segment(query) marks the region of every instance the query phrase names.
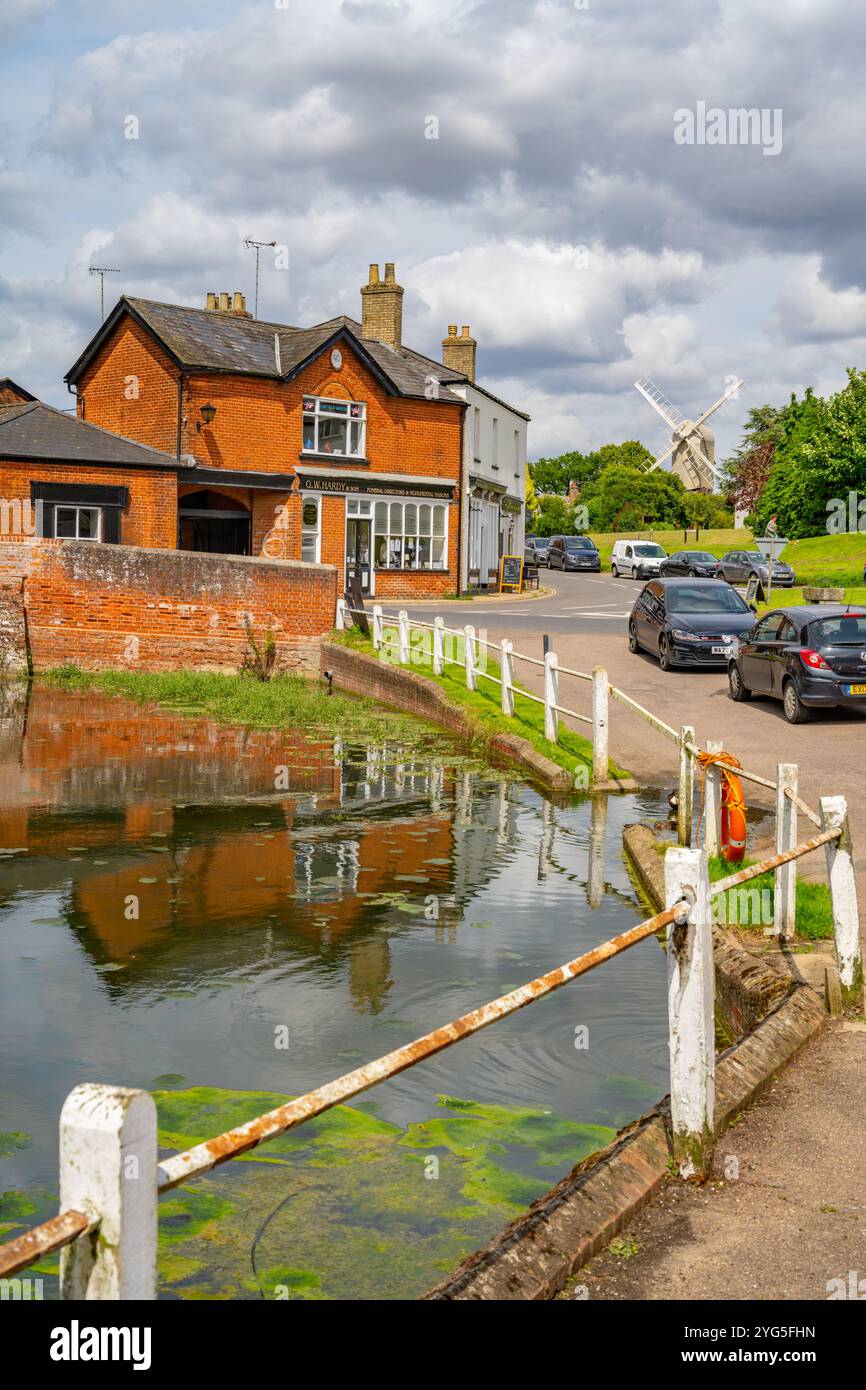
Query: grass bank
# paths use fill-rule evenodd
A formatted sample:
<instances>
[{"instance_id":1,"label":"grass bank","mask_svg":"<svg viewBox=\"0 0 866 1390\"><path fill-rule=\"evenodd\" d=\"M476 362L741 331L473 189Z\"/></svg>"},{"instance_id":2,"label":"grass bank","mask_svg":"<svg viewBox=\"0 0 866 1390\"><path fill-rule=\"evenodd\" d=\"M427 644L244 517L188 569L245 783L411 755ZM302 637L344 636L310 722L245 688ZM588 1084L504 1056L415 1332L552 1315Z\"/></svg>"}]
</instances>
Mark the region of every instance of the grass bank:
<instances>
[{"instance_id":1,"label":"grass bank","mask_svg":"<svg viewBox=\"0 0 866 1390\"><path fill-rule=\"evenodd\" d=\"M789 589L776 588L772 591L770 604L758 605L759 615L779 608L797 605L802 605L805 601L802 586ZM862 584L858 586L844 586L844 602L866 607L866 588Z\"/></svg>"},{"instance_id":2,"label":"grass bank","mask_svg":"<svg viewBox=\"0 0 866 1390\"><path fill-rule=\"evenodd\" d=\"M698 540L694 540L694 535L691 531L687 542L683 537L683 530L656 530L651 534L649 530L639 532L589 533L599 550L603 569L609 569L613 546L617 541L630 540L651 540L657 542L669 553L682 549L705 550L720 559L728 550L751 547L753 540L752 533L747 529L702 529Z\"/></svg>"},{"instance_id":3,"label":"grass bank","mask_svg":"<svg viewBox=\"0 0 866 1390\"><path fill-rule=\"evenodd\" d=\"M592 746L590 741L561 722L559 742L553 745L544 735L544 707L516 690L514 720L502 715L500 685L479 674L477 691L467 690L462 666L447 664L441 678L433 675L430 649L417 651L417 659L403 667L426 677L441 686L453 703L464 709L477 729L479 738L486 743L495 734L515 734L528 740L536 750L574 776L578 787L589 787L592 774ZM371 640L365 637L355 628L333 635L335 640L371 655L375 655ZM384 632L394 664L401 664L396 661L396 629L385 627ZM486 668L488 675L500 678L500 666L488 651ZM609 776L623 778L631 775L610 760ZM462 661L463 636L456 635L454 661Z\"/></svg>"},{"instance_id":4,"label":"grass bank","mask_svg":"<svg viewBox=\"0 0 866 1390\"><path fill-rule=\"evenodd\" d=\"M837 535L824 535L790 542L779 557L794 568L798 582L805 585L860 586L862 591L864 566L866 562L866 534L854 532Z\"/></svg>"},{"instance_id":5,"label":"grass bank","mask_svg":"<svg viewBox=\"0 0 866 1390\"><path fill-rule=\"evenodd\" d=\"M775 875L770 871L713 900L717 912L724 906L724 918L728 924L761 933L773 923L772 909ZM798 878L796 889L796 931L798 936L810 940L831 938L833 934L831 894L828 885ZM746 858L739 865L732 865L721 856L712 856L709 862L710 883L718 881L743 868L749 867L758 861Z\"/></svg>"},{"instance_id":6,"label":"grass bank","mask_svg":"<svg viewBox=\"0 0 866 1390\"><path fill-rule=\"evenodd\" d=\"M429 736L432 730L419 720L382 708L373 699L336 694L328 696L326 685L285 674L264 682L245 674L200 673L185 671L158 673L112 670L89 672L68 664L37 675L39 684L74 690L95 690L191 716L206 716L218 722L257 728L299 728L312 736L333 736L418 741L420 735Z\"/></svg>"}]
</instances>

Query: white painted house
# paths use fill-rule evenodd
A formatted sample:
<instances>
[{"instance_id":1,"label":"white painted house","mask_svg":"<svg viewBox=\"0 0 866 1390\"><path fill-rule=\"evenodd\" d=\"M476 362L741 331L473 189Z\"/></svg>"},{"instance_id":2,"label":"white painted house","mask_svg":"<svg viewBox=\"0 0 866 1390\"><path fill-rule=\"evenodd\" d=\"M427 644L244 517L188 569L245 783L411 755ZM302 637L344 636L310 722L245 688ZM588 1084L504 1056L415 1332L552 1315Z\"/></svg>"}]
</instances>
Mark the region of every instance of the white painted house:
<instances>
[{"instance_id":1,"label":"white painted house","mask_svg":"<svg viewBox=\"0 0 866 1390\"><path fill-rule=\"evenodd\" d=\"M494 583L493 574L498 571L500 557L505 554L523 555L524 546L528 415L495 396L475 380L476 342L465 325L459 338L456 325L450 325L448 337L442 341L444 366L463 372L467 381L449 381L449 390L467 400L463 454L460 588Z\"/></svg>"}]
</instances>

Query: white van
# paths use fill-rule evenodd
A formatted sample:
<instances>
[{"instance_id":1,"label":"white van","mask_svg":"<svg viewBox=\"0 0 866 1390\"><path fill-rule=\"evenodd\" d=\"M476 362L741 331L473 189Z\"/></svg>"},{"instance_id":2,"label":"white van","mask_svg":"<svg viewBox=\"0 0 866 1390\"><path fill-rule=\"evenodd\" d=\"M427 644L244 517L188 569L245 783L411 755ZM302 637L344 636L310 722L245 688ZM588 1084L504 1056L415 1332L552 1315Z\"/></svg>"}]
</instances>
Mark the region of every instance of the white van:
<instances>
[{"instance_id":1,"label":"white van","mask_svg":"<svg viewBox=\"0 0 866 1390\"><path fill-rule=\"evenodd\" d=\"M645 579L658 575L661 563L667 556L667 552L655 542L636 540L614 542L611 560L611 574L615 577L622 575L637 579Z\"/></svg>"}]
</instances>

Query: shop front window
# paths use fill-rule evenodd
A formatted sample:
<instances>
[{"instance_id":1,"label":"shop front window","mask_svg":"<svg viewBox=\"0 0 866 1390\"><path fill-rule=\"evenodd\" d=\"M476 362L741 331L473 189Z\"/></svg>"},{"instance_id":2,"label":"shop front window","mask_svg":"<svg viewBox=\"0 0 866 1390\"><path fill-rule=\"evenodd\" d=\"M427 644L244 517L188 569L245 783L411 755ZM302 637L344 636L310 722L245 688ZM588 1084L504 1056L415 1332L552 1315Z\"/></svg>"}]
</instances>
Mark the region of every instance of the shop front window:
<instances>
[{"instance_id":1,"label":"shop front window","mask_svg":"<svg viewBox=\"0 0 866 1390\"><path fill-rule=\"evenodd\" d=\"M375 563L377 568L406 569L447 569L447 508L445 504L406 502L377 502L375 509Z\"/></svg>"},{"instance_id":2,"label":"shop front window","mask_svg":"<svg viewBox=\"0 0 866 1390\"><path fill-rule=\"evenodd\" d=\"M316 496L311 497L307 496L302 499L301 559L306 562L317 563L320 557L320 499Z\"/></svg>"}]
</instances>

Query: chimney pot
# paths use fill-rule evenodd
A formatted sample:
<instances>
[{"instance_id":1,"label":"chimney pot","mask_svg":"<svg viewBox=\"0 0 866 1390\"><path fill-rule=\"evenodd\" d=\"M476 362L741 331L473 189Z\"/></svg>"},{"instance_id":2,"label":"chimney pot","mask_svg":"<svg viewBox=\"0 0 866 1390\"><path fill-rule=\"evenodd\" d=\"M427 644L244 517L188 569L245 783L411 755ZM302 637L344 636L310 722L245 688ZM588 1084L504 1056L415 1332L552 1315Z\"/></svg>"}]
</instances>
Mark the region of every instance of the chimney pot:
<instances>
[{"instance_id":1,"label":"chimney pot","mask_svg":"<svg viewBox=\"0 0 866 1390\"><path fill-rule=\"evenodd\" d=\"M229 310L230 304L228 292L220 292L219 297L219 310L225 312Z\"/></svg>"},{"instance_id":2,"label":"chimney pot","mask_svg":"<svg viewBox=\"0 0 866 1390\"><path fill-rule=\"evenodd\" d=\"M461 337L457 336L457 325L451 323L448 328L448 336L442 340L442 362L448 368L463 375L474 383L476 376L476 340L471 337L468 324L463 326Z\"/></svg>"},{"instance_id":3,"label":"chimney pot","mask_svg":"<svg viewBox=\"0 0 866 1390\"><path fill-rule=\"evenodd\" d=\"M217 308L217 297L215 292L207 292L206 299L206 309L210 311L215 311Z\"/></svg>"},{"instance_id":4,"label":"chimney pot","mask_svg":"<svg viewBox=\"0 0 866 1390\"><path fill-rule=\"evenodd\" d=\"M384 282L379 280L378 265L371 264L369 283L361 288L363 338L384 342L395 349L402 345L402 306L404 290L396 281L394 263L386 263Z\"/></svg>"},{"instance_id":5,"label":"chimney pot","mask_svg":"<svg viewBox=\"0 0 866 1390\"><path fill-rule=\"evenodd\" d=\"M233 299L233 312L240 314L245 314L246 311L245 298L244 294L240 292L234 292Z\"/></svg>"}]
</instances>

